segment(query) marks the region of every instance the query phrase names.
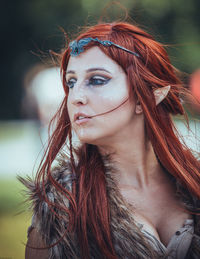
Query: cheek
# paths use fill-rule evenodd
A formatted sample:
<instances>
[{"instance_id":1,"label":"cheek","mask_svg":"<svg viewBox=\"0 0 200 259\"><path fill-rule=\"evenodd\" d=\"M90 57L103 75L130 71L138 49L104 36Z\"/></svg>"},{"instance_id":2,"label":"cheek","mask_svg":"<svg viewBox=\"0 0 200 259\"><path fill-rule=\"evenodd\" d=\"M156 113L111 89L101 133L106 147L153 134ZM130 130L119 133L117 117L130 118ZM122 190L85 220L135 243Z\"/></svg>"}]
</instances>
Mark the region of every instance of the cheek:
<instances>
[{"instance_id":1,"label":"cheek","mask_svg":"<svg viewBox=\"0 0 200 259\"><path fill-rule=\"evenodd\" d=\"M94 123L94 128L97 135L104 137L110 137L120 135L125 130L133 126L134 124L134 104L130 104L128 100L125 104L114 110L105 114L106 115L100 116L95 118Z\"/></svg>"},{"instance_id":2,"label":"cheek","mask_svg":"<svg viewBox=\"0 0 200 259\"><path fill-rule=\"evenodd\" d=\"M134 105L129 103L129 101L128 101L121 106L110 112L101 117L99 117L99 123L101 123L101 129L109 130L114 131L118 131L123 128L130 124L132 122L134 115Z\"/></svg>"},{"instance_id":3,"label":"cheek","mask_svg":"<svg viewBox=\"0 0 200 259\"><path fill-rule=\"evenodd\" d=\"M124 87L119 87L117 84L116 87L105 89L107 90L102 89L102 91L100 91L94 96L92 97L93 101L92 101L95 108L95 110L97 110L101 112L105 112L106 111L114 108L118 106L125 101L128 97L128 89L127 89Z\"/></svg>"}]
</instances>

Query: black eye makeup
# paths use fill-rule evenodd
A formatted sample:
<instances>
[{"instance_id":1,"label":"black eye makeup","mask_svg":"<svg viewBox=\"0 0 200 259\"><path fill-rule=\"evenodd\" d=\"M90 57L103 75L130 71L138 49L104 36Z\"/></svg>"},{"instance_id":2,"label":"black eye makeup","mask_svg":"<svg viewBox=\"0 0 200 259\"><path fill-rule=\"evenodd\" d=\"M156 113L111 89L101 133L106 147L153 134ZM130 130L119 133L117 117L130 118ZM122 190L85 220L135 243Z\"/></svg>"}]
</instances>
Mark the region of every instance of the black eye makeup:
<instances>
[{"instance_id":1,"label":"black eye makeup","mask_svg":"<svg viewBox=\"0 0 200 259\"><path fill-rule=\"evenodd\" d=\"M87 79L87 84L85 85L90 86L101 86L106 84L112 79L104 76L94 75L96 76L92 76L88 81Z\"/></svg>"},{"instance_id":2,"label":"black eye makeup","mask_svg":"<svg viewBox=\"0 0 200 259\"><path fill-rule=\"evenodd\" d=\"M110 77L99 75L93 75L91 76L87 79L85 81L85 85L87 86L96 87L106 85L111 79ZM77 81L77 79L73 77L68 79L67 78L66 84L68 87L68 88L72 89L76 83Z\"/></svg>"},{"instance_id":3,"label":"black eye makeup","mask_svg":"<svg viewBox=\"0 0 200 259\"><path fill-rule=\"evenodd\" d=\"M73 88L75 83L76 83L77 79L73 78L68 79L66 82L66 86L67 84L68 88L71 88L69 89Z\"/></svg>"}]
</instances>

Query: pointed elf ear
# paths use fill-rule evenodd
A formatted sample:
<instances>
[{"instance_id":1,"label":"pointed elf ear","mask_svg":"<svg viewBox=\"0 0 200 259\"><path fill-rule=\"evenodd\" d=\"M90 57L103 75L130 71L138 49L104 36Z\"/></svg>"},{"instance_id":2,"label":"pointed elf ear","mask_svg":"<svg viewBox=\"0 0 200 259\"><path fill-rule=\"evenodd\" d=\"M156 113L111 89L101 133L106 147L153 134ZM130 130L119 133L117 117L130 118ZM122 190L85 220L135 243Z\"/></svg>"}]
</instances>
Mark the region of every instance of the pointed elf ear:
<instances>
[{"instance_id":1,"label":"pointed elf ear","mask_svg":"<svg viewBox=\"0 0 200 259\"><path fill-rule=\"evenodd\" d=\"M164 100L164 99L167 95L171 87L169 84L168 86L167 86L154 90L154 95L156 103L156 105L157 105Z\"/></svg>"}]
</instances>

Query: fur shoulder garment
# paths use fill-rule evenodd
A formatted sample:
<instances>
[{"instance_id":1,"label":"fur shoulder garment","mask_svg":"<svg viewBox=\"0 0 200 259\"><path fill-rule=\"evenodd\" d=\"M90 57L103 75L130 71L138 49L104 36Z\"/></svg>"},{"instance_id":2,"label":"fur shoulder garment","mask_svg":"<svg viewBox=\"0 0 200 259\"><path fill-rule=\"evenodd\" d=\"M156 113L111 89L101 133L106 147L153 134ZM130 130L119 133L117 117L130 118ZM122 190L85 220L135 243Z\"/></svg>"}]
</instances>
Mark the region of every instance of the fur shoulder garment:
<instances>
[{"instance_id":1,"label":"fur shoulder garment","mask_svg":"<svg viewBox=\"0 0 200 259\"><path fill-rule=\"evenodd\" d=\"M143 259L150 258L171 258L166 255L159 253L155 243L150 239L146 239L140 230L140 226L134 221L132 208L122 197L117 187L114 177L114 169L106 165L106 176L107 192L110 209L110 223L112 239L117 256L124 259L133 258ZM60 240L58 244L49 248L49 258L54 259L68 258L73 259L81 258L79 245L77 240L76 233L66 233L66 227L68 224L68 219L67 214L57 208L50 208L44 200L41 186L41 191L39 194L34 182L30 178L26 179L19 177L19 180L27 187L28 198L31 203L31 208L33 211L33 215L31 228L35 227L41 235L47 246L50 246ZM70 163L67 162L63 159L59 160L59 165L52 170L52 177L60 184L69 191L71 191L72 185L71 175L72 175ZM197 212L200 213L200 201L193 196L176 180L177 193L184 203L186 208L193 212ZM194 218L195 225L193 238L186 258L191 259L200 258L200 216L195 215ZM47 180L45 184L45 189L48 200L58 205L69 207L69 203L67 199ZM97 244L89 231L87 232L88 236L90 257L96 259L101 259L103 258ZM57 213L59 217L54 214L52 210Z\"/></svg>"}]
</instances>

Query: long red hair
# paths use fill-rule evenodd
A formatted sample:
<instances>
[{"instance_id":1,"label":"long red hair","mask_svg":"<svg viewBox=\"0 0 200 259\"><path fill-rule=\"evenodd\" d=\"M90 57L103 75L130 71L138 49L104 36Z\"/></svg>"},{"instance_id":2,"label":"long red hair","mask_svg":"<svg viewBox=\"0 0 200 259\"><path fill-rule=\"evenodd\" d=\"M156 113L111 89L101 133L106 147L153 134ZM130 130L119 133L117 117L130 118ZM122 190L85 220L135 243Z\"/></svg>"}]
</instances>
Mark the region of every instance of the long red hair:
<instances>
[{"instance_id":1,"label":"long red hair","mask_svg":"<svg viewBox=\"0 0 200 259\"><path fill-rule=\"evenodd\" d=\"M171 115L183 115L187 119L181 101L182 96L187 94L187 90L185 90L181 81L177 76L176 70L171 64L163 45L154 40L152 36L136 26L122 22L114 22L112 23L98 24L87 29L78 36L76 40L88 37L97 38L103 40L109 40L128 49L138 53L140 57L135 56L114 46L109 47L105 47L100 44L92 42L85 47L89 48L96 44L109 57L118 63L123 69L127 75L128 82L130 86L130 95L135 96L142 105L145 121L146 132L152 144L155 153L162 166L172 175L177 179L195 196L200 197L200 163L194 156L188 147L181 142L177 135ZM72 136L70 122L67 107L68 88L66 85L66 71L70 55L70 50L68 46L62 55L61 67L61 71L64 90L66 95L60 108L56 115L57 123L55 130L50 140L46 154L37 176L37 183L43 181L43 187L46 176L51 181L53 185L69 199L70 203L70 208L58 208L65 210L69 217L71 231L76 231L78 235L79 243L81 250L81 258L89 258L89 250L87 233L88 229L92 232L102 254L102 258L116 258L110 230L110 222L109 203L107 197L105 171L103 160L96 146L85 144L77 151L78 159L78 166L74 163L73 155ZM71 163L76 179L73 183L73 190L71 194L58 183L51 177L51 168L52 164L60 150L64 147L68 138L70 145ZM160 104L156 106L153 91L171 84L171 88L167 96ZM57 206L56 204L52 204L47 200L49 206ZM48 198L44 195L44 199Z\"/></svg>"}]
</instances>

